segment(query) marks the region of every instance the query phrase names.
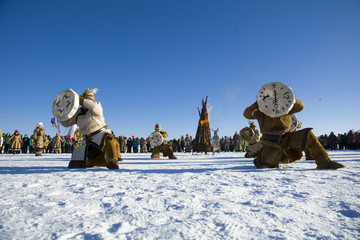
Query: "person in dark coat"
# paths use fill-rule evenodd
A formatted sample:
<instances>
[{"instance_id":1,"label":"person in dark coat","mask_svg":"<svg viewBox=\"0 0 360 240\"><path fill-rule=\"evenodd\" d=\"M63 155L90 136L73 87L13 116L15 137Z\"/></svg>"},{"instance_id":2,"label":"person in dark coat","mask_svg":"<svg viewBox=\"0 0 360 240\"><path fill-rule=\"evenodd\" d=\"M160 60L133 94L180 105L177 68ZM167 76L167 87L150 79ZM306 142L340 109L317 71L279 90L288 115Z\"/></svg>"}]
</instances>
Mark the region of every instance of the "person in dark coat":
<instances>
[{"instance_id":1,"label":"person in dark coat","mask_svg":"<svg viewBox=\"0 0 360 240\"><path fill-rule=\"evenodd\" d=\"M4 149L4 153L7 153L5 154L9 153L9 150L11 143L10 139L11 137L10 133L8 133L4 136L3 137L3 143Z\"/></svg>"},{"instance_id":2,"label":"person in dark coat","mask_svg":"<svg viewBox=\"0 0 360 240\"><path fill-rule=\"evenodd\" d=\"M23 144L22 149L22 153L28 153L28 150L30 142L30 137L29 139L28 134L25 134L23 138L22 137Z\"/></svg>"},{"instance_id":3,"label":"person in dark coat","mask_svg":"<svg viewBox=\"0 0 360 240\"><path fill-rule=\"evenodd\" d=\"M329 136L328 137L328 142L330 150L337 150L337 138L335 134L333 133L335 132L331 132Z\"/></svg>"},{"instance_id":4,"label":"person in dark coat","mask_svg":"<svg viewBox=\"0 0 360 240\"><path fill-rule=\"evenodd\" d=\"M132 151L132 139L130 136L127 141L127 153L131 153Z\"/></svg>"}]
</instances>

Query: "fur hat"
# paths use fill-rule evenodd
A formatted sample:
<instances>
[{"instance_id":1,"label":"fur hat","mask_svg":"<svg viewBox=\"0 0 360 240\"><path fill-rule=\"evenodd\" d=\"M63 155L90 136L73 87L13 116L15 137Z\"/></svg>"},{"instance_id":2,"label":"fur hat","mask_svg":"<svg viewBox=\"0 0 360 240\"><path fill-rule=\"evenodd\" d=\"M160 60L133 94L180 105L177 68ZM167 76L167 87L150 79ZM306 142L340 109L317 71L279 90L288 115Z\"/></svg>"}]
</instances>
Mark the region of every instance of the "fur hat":
<instances>
[{"instance_id":1,"label":"fur hat","mask_svg":"<svg viewBox=\"0 0 360 240\"><path fill-rule=\"evenodd\" d=\"M94 95L98 90L99 89L95 88L90 90L88 89L87 88L81 96L82 97L85 99L89 99L95 101L95 99Z\"/></svg>"},{"instance_id":2,"label":"fur hat","mask_svg":"<svg viewBox=\"0 0 360 240\"><path fill-rule=\"evenodd\" d=\"M155 124L155 130L161 130L161 124Z\"/></svg>"}]
</instances>

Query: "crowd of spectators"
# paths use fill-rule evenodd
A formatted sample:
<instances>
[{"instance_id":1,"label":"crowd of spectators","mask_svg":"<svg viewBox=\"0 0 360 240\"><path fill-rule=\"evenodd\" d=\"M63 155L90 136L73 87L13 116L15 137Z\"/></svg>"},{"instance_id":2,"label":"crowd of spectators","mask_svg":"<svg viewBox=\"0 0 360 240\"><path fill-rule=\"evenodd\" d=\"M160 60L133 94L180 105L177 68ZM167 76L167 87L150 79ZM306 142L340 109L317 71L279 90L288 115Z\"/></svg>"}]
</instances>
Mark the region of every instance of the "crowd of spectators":
<instances>
[{"instance_id":1,"label":"crowd of spectators","mask_svg":"<svg viewBox=\"0 0 360 240\"><path fill-rule=\"evenodd\" d=\"M329 135L325 134L318 137L319 140L326 150L353 150L360 149L360 131L356 132L351 129L348 133L335 135L332 131ZM117 139L119 143L121 153L146 153L152 151L152 147L147 138L139 137L129 137L119 136ZM33 136L28 137L28 133L21 137L21 151L16 152L12 151L11 146L12 143L10 139L13 136L9 133L3 133L0 142L0 153L8 154L9 153L34 153L34 141ZM233 136L227 136L220 138L220 152L244 152L248 143L238 138L237 133ZM173 139L168 142L172 143L174 152L191 152L191 147L193 144L193 138L187 135L186 137L182 136L178 139ZM62 153L71 153L74 147L71 136L65 136L61 136L63 140L62 143ZM46 135L44 153L53 153L54 151L53 147L55 139L48 135Z\"/></svg>"},{"instance_id":2,"label":"crowd of spectators","mask_svg":"<svg viewBox=\"0 0 360 240\"><path fill-rule=\"evenodd\" d=\"M318 138L321 143L326 150L353 150L360 149L360 131L355 132L357 131L350 130L349 132L342 134L335 135L332 131L328 136L327 134L319 136Z\"/></svg>"},{"instance_id":3,"label":"crowd of spectators","mask_svg":"<svg viewBox=\"0 0 360 240\"><path fill-rule=\"evenodd\" d=\"M4 153L6 154L11 153L15 154L22 153L34 153L35 149L34 150L35 144L34 138L31 134L30 138L27 133L23 136L21 136L21 147L18 152L11 148L12 144L11 137L10 133L4 133L1 140L0 141L0 153ZM73 145L72 140L70 136L62 136L63 141L62 142L62 152L65 153L71 153L72 151ZM47 153L52 153L54 152L53 148L55 140L55 138L51 138L51 136L47 134L44 143L44 152Z\"/></svg>"}]
</instances>

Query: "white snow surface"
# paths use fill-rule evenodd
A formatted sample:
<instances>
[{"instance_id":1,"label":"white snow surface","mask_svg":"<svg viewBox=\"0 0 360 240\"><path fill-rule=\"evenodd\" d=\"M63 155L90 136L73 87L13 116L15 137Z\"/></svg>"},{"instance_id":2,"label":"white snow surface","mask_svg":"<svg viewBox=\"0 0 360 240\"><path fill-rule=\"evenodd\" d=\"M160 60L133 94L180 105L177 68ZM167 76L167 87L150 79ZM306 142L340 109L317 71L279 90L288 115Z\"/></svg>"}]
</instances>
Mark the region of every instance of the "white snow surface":
<instances>
[{"instance_id":1,"label":"white snow surface","mask_svg":"<svg viewBox=\"0 0 360 240\"><path fill-rule=\"evenodd\" d=\"M163 158L154 160L150 158L150 154L122 154L123 160L120 164L120 170L109 170L105 168L77 169L67 169L71 154L45 154L39 158L31 154L9 155L0 154L0 184L1 188L0 207L0 239L7 239L360 239L360 191L359 187L360 175L360 151L330 151L329 155L334 160L344 164L346 168L335 170L317 170L314 161L304 160L287 165L281 165L279 169L255 169L251 159L244 158L244 153L195 154L185 153L175 153L178 159L174 160Z\"/></svg>"}]
</instances>

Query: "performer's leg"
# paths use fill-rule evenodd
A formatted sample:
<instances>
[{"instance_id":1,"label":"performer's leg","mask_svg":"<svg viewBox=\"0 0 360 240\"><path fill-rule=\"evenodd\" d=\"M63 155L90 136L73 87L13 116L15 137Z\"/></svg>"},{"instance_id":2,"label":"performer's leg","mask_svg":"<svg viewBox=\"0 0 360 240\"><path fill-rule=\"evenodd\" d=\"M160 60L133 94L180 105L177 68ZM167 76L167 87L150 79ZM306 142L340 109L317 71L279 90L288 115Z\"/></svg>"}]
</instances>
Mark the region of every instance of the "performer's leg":
<instances>
[{"instance_id":1,"label":"performer's leg","mask_svg":"<svg viewBox=\"0 0 360 240\"><path fill-rule=\"evenodd\" d=\"M263 149L259 151L258 155L254 160L254 165L258 168L276 168L279 166L279 162L284 160L284 155L283 150L277 142L262 141L263 147Z\"/></svg>"},{"instance_id":2,"label":"performer's leg","mask_svg":"<svg viewBox=\"0 0 360 240\"><path fill-rule=\"evenodd\" d=\"M172 146L170 145L168 145L167 151L166 151L169 158L170 159L177 159L174 155Z\"/></svg>"},{"instance_id":3,"label":"performer's leg","mask_svg":"<svg viewBox=\"0 0 360 240\"><path fill-rule=\"evenodd\" d=\"M309 150L305 150L305 159L308 160L312 160L312 158L310 154Z\"/></svg>"},{"instance_id":4,"label":"performer's leg","mask_svg":"<svg viewBox=\"0 0 360 240\"><path fill-rule=\"evenodd\" d=\"M109 138L107 138L105 144L105 154L107 166L107 168L112 169L119 169L118 161L119 157L121 159L120 155L118 153L118 148L116 144L116 140Z\"/></svg>"},{"instance_id":5,"label":"performer's leg","mask_svg":"<svg viewBox=\"0 0 360 240\"><path fill-rule=\"evenodd\" d=\"M35 156L42 156L43 150L44 149L36 149L35 152Z\"/></svg>"},{"instance_id":6,"label":"performer's leg","mask_svg":"<svg viewBox=\"0 0 360 240\"><path fill-rule=\"evenodd\" d=\"M176 158L173 153L173 149L171 144L169 144L165 143L161 145L161 149L163 153L163 156L166 157L168 156L170 160L171 159L176 159Z\"/></svg>"},{"instance_id":7,"label":"performer's leg","mask_svg":"<svg viewBox=\"0 0 360 240\"><path fill-rule=\"evenodd\" d=\"M335 169L345 167L345 166L339 163L335 162L331 160L328 154L316 137L312 132L311 130L308 135L308 140L307 142L305 151L309 153L312 158L316 161L317 167L317 168L322 169Z\"/></svg>"},{"instance_id":8,"label":"performer's leg","mask_svg":"<svg viewBox=\"0 0 360 240\"><path fill-rule=\"evenodd\" d=\"M157 146L156 148L155 146L152 152L151 158L153 159L157 159L160 158L160 146Z\"/></svg>"},{"instance_id":9,"label":"performer's leg","mask_svg":"<svg viewBox=\"0 0 360 240\"><path fill-rule=\"evenodd\" d=\"M116 146L116 150L118 161L122 161L121 155L120 146L118 142L119 141L114 140Z\"/></svg>"},{"instance_id":10,"label":"performer's leg","mask_svg":"<svg viewBox=\"0 0 360 240\"><path fill-rule=\"evenodd\" d=\"M303 156L302 151L297 150L288 148L290 149L283 150L285 151L285 153L286 157L283 158L281 162L281 163L285 164L294 162L302 159Z\"/></svg>"}]
</instances>

